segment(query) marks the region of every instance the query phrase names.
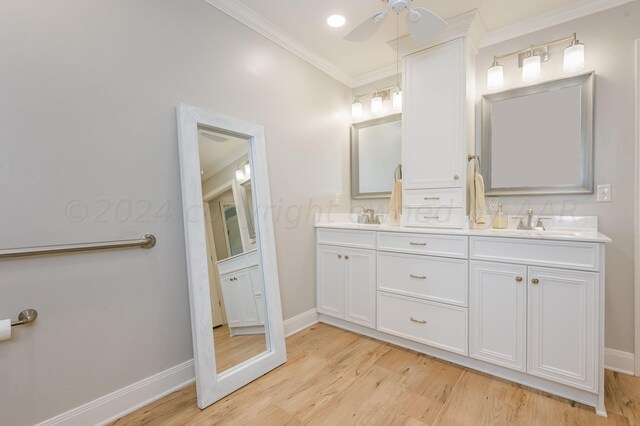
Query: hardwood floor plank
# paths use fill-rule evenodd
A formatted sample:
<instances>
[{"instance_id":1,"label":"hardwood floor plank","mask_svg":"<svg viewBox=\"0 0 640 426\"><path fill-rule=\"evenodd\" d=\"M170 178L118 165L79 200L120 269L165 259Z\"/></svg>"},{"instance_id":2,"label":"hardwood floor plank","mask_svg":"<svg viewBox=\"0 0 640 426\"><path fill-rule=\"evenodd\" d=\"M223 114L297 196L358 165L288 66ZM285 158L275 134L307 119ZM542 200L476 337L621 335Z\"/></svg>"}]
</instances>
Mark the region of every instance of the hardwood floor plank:
<instances>
[{"instance_id":1,"label":"hardwood floor plank","mask_svg":"<svg viewBox=\"0 0 640 426\"><path fill-rule=\"evenodd\" d=\"M413 425L417 426L482 425L524 425L528 426L567 425L585 426L614 425L640 425L640 378L606 371L606 402L609 418L598 417L592 408L424 355L326 325L318 324L287 339L288 362L204 410L197 409L194 385L178 391L113 423L118 426L163 425L298 425L303 424L339 426L350 425Z\"/></svg>"}]
</instances>

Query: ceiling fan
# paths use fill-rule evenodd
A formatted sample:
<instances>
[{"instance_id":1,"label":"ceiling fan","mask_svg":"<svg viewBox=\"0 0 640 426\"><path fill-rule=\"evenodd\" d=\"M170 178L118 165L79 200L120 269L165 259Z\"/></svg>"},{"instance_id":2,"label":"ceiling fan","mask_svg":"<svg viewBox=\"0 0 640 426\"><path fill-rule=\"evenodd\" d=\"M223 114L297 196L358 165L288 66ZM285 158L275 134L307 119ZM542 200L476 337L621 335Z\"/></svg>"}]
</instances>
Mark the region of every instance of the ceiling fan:
<instances>
[{"instance_id":1,"label":"ceiling fan","mask_svg":"<svg viewBox=\"0 0 640 426\"><path fill-rule=\"evenodd\" d=\"M408 7L413 0L381 0L388 3L388 8L383 12L378 12L348 33L343 39L355 42L362 42L370 39L380 28L390 12L398 14L406 10L408 11L406 18L408 28L413 39L417 43L422 43L446 28L447 23L436 14L424 8L419 7L413 8Z\"/></svg>"}]
</instances>

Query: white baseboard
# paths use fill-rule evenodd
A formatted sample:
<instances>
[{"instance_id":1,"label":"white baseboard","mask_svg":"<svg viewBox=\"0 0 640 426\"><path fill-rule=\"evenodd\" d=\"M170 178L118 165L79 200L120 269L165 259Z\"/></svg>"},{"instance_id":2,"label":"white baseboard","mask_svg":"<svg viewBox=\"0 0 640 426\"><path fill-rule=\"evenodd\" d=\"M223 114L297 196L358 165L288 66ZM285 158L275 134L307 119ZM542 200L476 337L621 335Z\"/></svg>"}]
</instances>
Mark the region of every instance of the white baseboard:
<instances>
[{"instance_id":1,"label":"white baseboard","mask_svg":"<svg viewBox=\"0 0 640 426\"><path fill-rule=\"evenodd\" d=\"M284 325L285 337L288 337L301 331L319 322L317 312L315 308L314 308L284 321Z\"/></svg>"},{"instance_id":2,"label":"white baseboard","mask_svg":"<svg viewBox=\"0 0 640 426\"><path fill-rule=\"evenodd\" d=\"M36 426L50 426L54 425L71 426L104 425L114 421L119 418L153 402L195 381L194 361L190 360L118 390L40 423Z\"/></svg>"},{"instance_id":3,"label":"white baseboard","mask_svg":"<svg viewBox=\"0 0 640 426\"><path fill-rule=\"evenodd\" d=\"M630 375L634 375L634 354L613 349L605 348L605 368L614 371Z\"/></svg>"}]
</instances>

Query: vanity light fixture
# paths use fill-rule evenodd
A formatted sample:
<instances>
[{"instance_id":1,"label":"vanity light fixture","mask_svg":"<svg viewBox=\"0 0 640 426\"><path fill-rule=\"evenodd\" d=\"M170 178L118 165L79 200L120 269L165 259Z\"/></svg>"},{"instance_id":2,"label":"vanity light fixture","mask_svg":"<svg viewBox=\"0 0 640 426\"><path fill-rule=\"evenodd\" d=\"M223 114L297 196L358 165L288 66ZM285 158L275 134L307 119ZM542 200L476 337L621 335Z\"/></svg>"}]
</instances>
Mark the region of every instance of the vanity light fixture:
<instances>
[{"instance_id":1,"label":"vanity light fixture","mask_svg":"<svg viewBox=\"0 0 640 426\"><path fill-rule=\"evenodd\" d=\"M381 94L382 93L376 92L372 98L371 101L371 113L374 114L381 114L383 111L383 100Z\"/></svg>"},{"instance_id":2,"label":"vanity light fixture","mask_svg":"<svg viewBox=\"0 0 640 426\"><path fill-rule=\"evenodd\" d=\"M396 87L392 93L392 105L394 110L401 110L402 108L402 92L399 87Z\"/></svg>"},{"instance_id":3,"label":"vanity light fixture","mask_svg":"<svg viewBox=\"0 0 640 426\"><path fill-rule=\"evenodd\" d=\"M352 118L359 118L363 116L363 104L357 99L353 102L352 107Z\"/></svg>"},{"instance_id":4,"label":"vanity light fixture","mask_svg":"<svg viewBox=\"0 0 640 426\"><path fill-rule=\"evenodd\" d=\"M584 67L585 57L584 45L577 40L576 33L574 33L573 36L572 44L564 50L564 62L563 67L565 73L570 73L575 72L580 70Z\"/></svg>"},{"instance_id":5,"label":"vanity light fixture","mask_svg":"<svg viewBox=\"0 0 640 426\"><path fill-rule=\"evenodd\" d=\"M487 76L487 87L491 90L496 89L502 86L504 82L504 69L502 65L500 65L496 57L494 57L494 61L491 67L489 68Z\"/></svg>"},{"instance_id":6,"label":"vanity light fixture","mask_svg":"<svg viewBox=\"0 0 640 426\"><path fill-rule=\"evenodd\" d=\"M534 80L540 77L541 71L541 57L533 54L533 51L531 51L529 56L523 60L522 71L522 79L526 82Z\"/></svg>"},{"instance_id":7,"label":"vanity light fixture","mask_svg":"<svg viewBox=\"0 0 640 426\"><path fill-rule=\"evenodd\" d=\"M564 59L563 70L566 74L578 71L584 67L585 59L585 49L584 44L578 42L576 32L570 36L539 45L534 45L524 49L506 54L495 56L492 64L487 73L487 89L492 90L500 88L504 83L504 69L500 62L504 59L514 56L518 56L518 63L522 70L522 79L526 82L534 80L540 77L541 73L541 64L548 61L550 56L550 47L557 44L570 43L570 45L564 49Z\"/></svg>"}]
</instances>

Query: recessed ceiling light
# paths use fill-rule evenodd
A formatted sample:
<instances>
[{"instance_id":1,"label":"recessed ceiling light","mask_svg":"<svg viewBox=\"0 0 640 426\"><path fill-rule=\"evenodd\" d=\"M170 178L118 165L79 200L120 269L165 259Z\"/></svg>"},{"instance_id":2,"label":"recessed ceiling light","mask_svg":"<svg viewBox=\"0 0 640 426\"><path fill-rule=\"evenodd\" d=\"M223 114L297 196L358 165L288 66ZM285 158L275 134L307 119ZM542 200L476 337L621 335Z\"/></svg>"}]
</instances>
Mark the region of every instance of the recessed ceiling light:
<instances>
[{"instance_id":1,"label":"recessed ceiling light","mask_svg":"<svg viewBox=\"0 0 640 426\"><path fill-rule=\"evenodd\" d=\"M327 24L332 27L337 28L341 27L345 24L346 20L344 16L340 15L332 15L327 18Z\"/></svg>"}]
</instances>

